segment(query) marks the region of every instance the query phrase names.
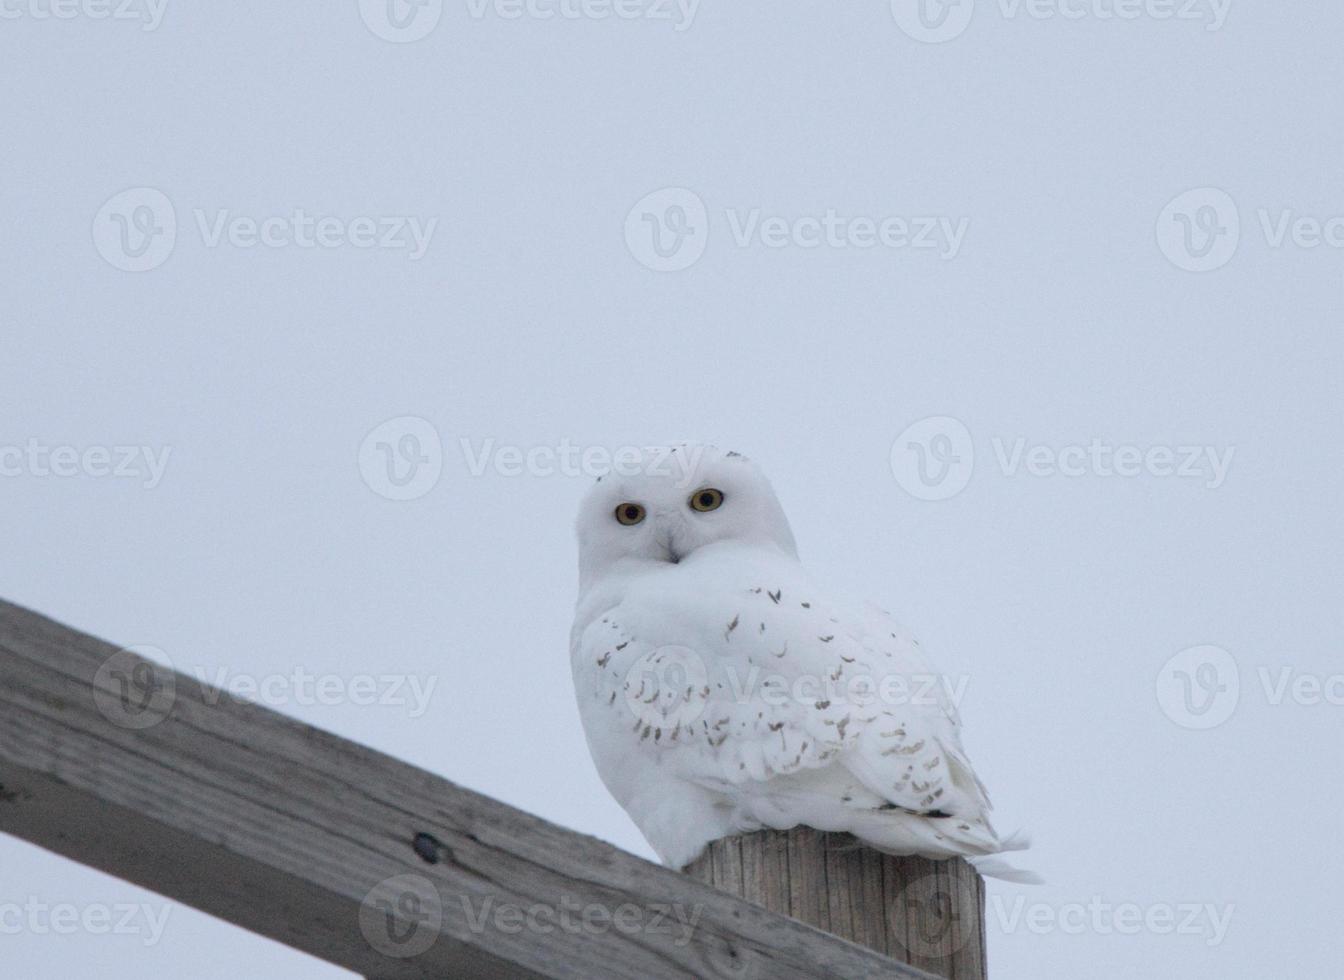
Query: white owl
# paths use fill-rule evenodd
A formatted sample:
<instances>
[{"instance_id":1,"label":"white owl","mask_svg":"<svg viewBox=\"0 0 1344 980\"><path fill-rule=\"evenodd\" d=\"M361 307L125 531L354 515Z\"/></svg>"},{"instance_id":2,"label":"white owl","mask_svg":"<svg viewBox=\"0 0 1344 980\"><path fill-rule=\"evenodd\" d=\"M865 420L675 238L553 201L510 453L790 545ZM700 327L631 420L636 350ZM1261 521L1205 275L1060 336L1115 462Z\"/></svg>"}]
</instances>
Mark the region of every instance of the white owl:
<instances>
[{"instance_id":1,"label":"white owl","mask_svg":"<svg viewBox=\"0 0 1344 980\"><path fill-rule=\"evenodd\" d=\"M695 859L712 839L766 828L847 831L881 851L941 858L990 854L1022 844L1001 841L988 822L989 800L962 748L952 686L932 670L915 640L883 611L849 604L816 586L801 566L787 519L765 475L742 455L695 444L645 452L639 466L603 477L585 497L578 519L580 590L571 642L573 677L587 740L601 778L666 865L679 869Z\"/></svg>"}]
</instances>

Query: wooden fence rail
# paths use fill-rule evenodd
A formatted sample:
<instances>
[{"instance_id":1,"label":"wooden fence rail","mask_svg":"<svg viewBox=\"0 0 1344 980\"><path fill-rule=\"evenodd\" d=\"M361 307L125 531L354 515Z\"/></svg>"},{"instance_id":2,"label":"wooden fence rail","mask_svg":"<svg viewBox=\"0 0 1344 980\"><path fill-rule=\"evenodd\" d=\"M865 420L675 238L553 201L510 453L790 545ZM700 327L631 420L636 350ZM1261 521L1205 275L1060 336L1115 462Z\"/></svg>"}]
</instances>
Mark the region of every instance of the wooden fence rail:
<instances>
[{"instance_id":1,"label":"wooden fence rail","mask_svg":"<svg viewBox=\"0 0 1344 980\"><path fill-rule=\"evenodd\" d=\"M0 829L368 977L397 978L759 978L763 980L926 978L930 975L498 802L382 754L254 705L244 704L117 647L0 600Z\"/></svg>"}]
</instances>

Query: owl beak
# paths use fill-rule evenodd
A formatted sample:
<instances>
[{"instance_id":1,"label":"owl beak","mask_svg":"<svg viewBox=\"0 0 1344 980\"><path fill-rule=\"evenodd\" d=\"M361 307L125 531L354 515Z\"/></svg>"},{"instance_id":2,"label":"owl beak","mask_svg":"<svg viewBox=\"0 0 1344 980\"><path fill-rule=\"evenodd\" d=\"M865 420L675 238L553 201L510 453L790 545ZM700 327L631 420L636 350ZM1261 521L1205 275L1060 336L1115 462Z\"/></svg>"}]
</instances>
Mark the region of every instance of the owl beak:
<instances>
[{"instance_id":1,"label":"owl beak","mask_svg":"<svg viewBox=\"0 0 1344 980\"><path fill-rule=\"evenodd\" d=\"M660 538L660 542L664 550L665 560L673 564L678 564L683 556L677 550L673 542L673 530L670 528L665 528Z\"/></svg>"}]
</instances>

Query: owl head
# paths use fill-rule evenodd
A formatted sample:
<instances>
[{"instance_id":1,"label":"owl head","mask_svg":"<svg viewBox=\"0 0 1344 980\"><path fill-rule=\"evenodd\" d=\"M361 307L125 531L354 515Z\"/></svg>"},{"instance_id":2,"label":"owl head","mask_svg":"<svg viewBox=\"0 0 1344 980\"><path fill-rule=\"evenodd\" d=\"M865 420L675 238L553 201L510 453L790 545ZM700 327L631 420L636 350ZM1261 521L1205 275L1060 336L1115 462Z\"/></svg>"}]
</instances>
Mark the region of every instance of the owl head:
<instances>
[{"instance_id":1,"label":"owl head","mask_svg":"<svg viewBox=\"0 0 1344 980\"><path fill-rule=\"evenodd\" d=\"M699 550L725 541L769 549L796 558L796 545L786 517L768 480L756 465L743 455L700 444L679 444L671 447L646 449L616 462L611 472L598 479L581 504L576 527L579 543L581 588L612 569L635 570L650 563L678 564L693 557Z\"/></svg>"}]
</instances>

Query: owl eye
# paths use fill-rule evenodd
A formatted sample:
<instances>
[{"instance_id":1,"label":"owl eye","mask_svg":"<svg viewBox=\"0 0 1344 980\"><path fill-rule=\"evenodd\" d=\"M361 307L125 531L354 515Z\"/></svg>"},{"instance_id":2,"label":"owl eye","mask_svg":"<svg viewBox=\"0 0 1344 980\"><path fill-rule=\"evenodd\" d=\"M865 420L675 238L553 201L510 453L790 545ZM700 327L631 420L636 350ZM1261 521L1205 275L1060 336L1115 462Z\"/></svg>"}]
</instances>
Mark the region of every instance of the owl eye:
<instances>
[{"instance_id":1,"label":"owl eye","mask_svg":"<svg viewBox=\"0 0 1344 980\"><path fill-rule=\"evenodd\" d=\"M633 526L642 522L646 515L646 509L641 505L630 501L617 506L614 513L618 522L625 526Z\"/></svg>"},{"instance_id":2,"label":"owl eye","mask_svg":"<svg viewBox=\"0 0 1344 980\"><path fill-rule=\"evenodd\" d=\"M692 495L689 501L690 507L699 512L709 512L717 509L724 503L724 495L720 490L713 488L703 488Z\"/></svg>"}]
</instances>

